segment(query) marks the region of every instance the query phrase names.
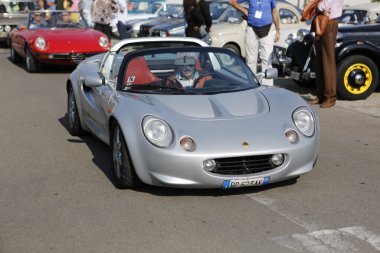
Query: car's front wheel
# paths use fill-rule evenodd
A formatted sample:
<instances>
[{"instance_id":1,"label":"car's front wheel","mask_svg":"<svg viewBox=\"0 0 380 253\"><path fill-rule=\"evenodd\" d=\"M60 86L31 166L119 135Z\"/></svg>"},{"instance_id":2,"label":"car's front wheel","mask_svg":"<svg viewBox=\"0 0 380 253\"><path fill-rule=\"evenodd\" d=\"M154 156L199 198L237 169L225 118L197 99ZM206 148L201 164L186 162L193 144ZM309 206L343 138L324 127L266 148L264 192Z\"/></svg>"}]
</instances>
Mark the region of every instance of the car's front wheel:
<instances>
[{"instance_id":1,"label":"car's front wheel","mask_svg":"<svg viewBox=\"0 0 380 253\"><path fill-rule=\"evenodd\" d=\"M134 169L132 161L130 157L129 153L124 136L117 122L113 128L112 135L112 139L111 146L112 150L113 170L118 188L135 188L141 186L142 183L138 177Z\"/></svg>"},{"instance_id":2,"label":"car's front wheel","mask_svg":"<svg viewBox=\"0 0 380 253\"><path fill-rule=\"evenodd\" d=\"M233 44L227 44L223 46L223 48L227 49L235 53L236 55L241 56L239 48L235 45Z\"/></svg>"},{"instance_id":3,"label":"car's front wheel","mask_svg":"<svg viewBox=\"0 0 380 253\"><path fill-rule=\"evenodd\" d=\"M26 51L26 55L25 60L26 70L30 73L35 73L40 71L41 67L40 63L34 58L29 48L27 48Z\"/></svg>"},{"instance_id":4,"label":"car's front wheel","mask_svg":"<svg viewBox=\"0 0 380 253\"><path fill-rule=\"evenodd\" d=\"M83 134L84 132L83 128L82 128L80 120L77 106L73 89L71 85L70 84L68 91L67 110L67 112L69 120L69 131L71 135L75 136L79 136Z\"/></svg>"},{"instance_id":5,"label":"car's front wheel","mask_svg":"<svg viewBox=\"0 0 380 253\"><path fill-rule=\"evenodd\" d=\"M379 72L377 67L375 63L369 58L365 56L361 55L353 55L344 59L338 64L337 71L337 92L340 97L344 99L351 100L357 100L364 99L371 95L376 88L379 82Z\"/></svg>"}]
</instances>

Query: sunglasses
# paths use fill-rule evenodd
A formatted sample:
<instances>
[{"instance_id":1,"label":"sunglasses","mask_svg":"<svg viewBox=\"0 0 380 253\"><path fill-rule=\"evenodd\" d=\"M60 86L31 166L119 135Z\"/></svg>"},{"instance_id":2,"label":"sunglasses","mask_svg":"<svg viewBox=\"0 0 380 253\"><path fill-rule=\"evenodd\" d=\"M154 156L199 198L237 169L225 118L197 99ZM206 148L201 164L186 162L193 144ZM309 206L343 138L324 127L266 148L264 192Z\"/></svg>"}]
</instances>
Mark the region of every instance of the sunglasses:
<instances>
[{"instance_id":1,"label":"sunglasses","mask_svg":"<svg viewBox=\"0 0 380 253\"><path fill-rule=\"evenodd\" d=\"M42 17L42 14L35 14L34 16L38 17Z\"/></svg>"},{"instance_id":2,"label":"sunglasses","mask_svg":"<svg viewBox=\"0 0 380 253\"><path fill-rule=\"evenodd\" d=\"M61 14L61 16L70 16L67 14Z\"/></svg>"},{"instance_id":3,"label":"sunglasses","mask_svg":"<svg viewBox=\"0 0 380 253\"><path fill-rule=\"evenodd\" d=\"M192 71L196 68L195 67L194 65L185 65L181 67L183 68L182 69L185 71Z\"/></svg>"}]
</instances>

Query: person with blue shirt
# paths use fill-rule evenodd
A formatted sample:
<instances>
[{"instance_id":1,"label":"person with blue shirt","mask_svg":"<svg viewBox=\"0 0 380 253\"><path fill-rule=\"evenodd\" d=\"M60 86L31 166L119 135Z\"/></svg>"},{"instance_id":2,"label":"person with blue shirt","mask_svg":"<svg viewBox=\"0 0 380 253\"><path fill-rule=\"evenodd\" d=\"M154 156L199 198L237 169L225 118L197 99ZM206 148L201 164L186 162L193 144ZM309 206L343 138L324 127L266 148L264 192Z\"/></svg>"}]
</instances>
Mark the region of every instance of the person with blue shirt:
<instances>
[{"instance_id":1,"label":"person with blue shirt","mask_svg":"<svg viewBox=\"0 0 380 253\"><path fill-rule=\"evenodd\" d=\"M271 62L274 42L280 40L279 16L276 8L276 4L275 0L230 0L230 5L239 11L242 12L247 19L247 27L245 33L246 59L247 64L254 73L257 73L257 63L259 51L260 50L261 67L263 71L272 67ZM265 85L273 85L273 80L266 79L262 80ZM248 1L248 9L241 5L241 4ZM275 32L274 34L272 23L274 23Z\"/></svg>"}]
</instances>

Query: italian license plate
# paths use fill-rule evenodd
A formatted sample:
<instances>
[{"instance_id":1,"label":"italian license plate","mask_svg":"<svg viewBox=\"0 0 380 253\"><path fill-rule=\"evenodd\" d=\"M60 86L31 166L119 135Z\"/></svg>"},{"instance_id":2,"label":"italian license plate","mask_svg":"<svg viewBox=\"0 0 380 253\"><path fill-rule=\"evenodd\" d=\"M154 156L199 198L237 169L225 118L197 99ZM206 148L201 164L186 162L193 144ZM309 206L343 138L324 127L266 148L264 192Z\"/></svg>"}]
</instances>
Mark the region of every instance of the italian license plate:
<instances>
[{"instance_id":1,"label":"italian license plate","mask_svg":"<svg viewBox=\"0 0 380 253\"><path fill-rule=\"evenodd\" d=\"M225 189L232 188L249 187L258 186L269 184L270 180L270 177L268 176L265 177L257 178L249 178L251 177L245 178L240 178L236 179L224 180L223 184L223 188Z\"/></svg>"},{"instance_id":2,"label":"italian license plate","mask_svg":"<svg viewBox=\"0 0 380 253\"><path fill-rule=\"evenodd\" d=\"M299 80L300 78L300 73L299 72L291 71L290 76L291 78L295 80Z\"/></svg>"}]
</instances>

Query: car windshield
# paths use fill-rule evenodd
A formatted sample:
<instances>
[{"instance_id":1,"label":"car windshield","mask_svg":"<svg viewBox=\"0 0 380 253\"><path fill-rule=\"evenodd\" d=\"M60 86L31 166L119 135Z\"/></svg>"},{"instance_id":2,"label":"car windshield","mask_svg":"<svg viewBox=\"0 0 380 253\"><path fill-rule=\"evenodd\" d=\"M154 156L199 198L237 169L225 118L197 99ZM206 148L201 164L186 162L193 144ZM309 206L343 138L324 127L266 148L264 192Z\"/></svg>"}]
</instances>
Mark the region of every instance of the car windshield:
<instances>
[{"instance_id":1,"label":"car windshield","mask_svg":"<svg viewBox=\"0 0 380 253\"><path fill-rule=\"evenodd\" d=\"M366 22L366 18L368 14L369 13L365 10L345 9L347 10L343 10L342 14L338 21L339 23L350 24L362 24Z\"/></svg>"},{"instance_id":2,"label":"car windshield","mask_svg":"<svg viewBox=\"0 0 380 253\"><path fill-rule=\"evenodd\" d=\"M175 18L184 18L183 5L181 4L167 4L165 8L162 9L159 13L160 16L163 16Z\"/></svg>"},{"instance_id":3,"label":"car windshield","mask_svg":"<svg viewBox=\"0 0 380 253\"><path fill-rule=\"evenodd\" d=\"M228 2L224 2L214 1L209 4L210 8L210 13L213 20L219 19L219 18L229 6L229 4Z\"/></svg>"},{"instance_id":4,"label":"car windshield","mask_svg":"<svg viewBox=\"0 0 380 253\"><path fill-rule=\"evenodd\" d=\"M26 13L30 11L33 11L35 7L33 1L0 1L0 14L19 14Z\"/></svg>"},{"instance_id":5,"label":"car windshield","mask_svg":"<svg viewBox=\"0 0 380 253\"><path fill-rule=\"evenodd\" d=\"M219 93L234 92L258 87L255 77L243 60L229 50L217 48L199 47L188 47L184 48L167 48L147 50L130 53L125 56L119 76L119 81L118 86L122 91L144 93L177 94L214 94Z\"/></svg>"},{"instance_id":6,"label":"car windshield","mask_svg":"<svg viewBox=\"0 0 380 253\"><path fill-rule=\"evenodd\" d=\"M142 0L144 1L138 0L130 0L132 1L128 1L128 14L152 14L156 13L159 8L161 7L162 3L163 2L154 1Z\"/></svg>"},{"instance_id":7,"label":"car windshield","mask_svg":"<svg viewBox=\"0 0 380 253\"><path fill-rule=\"evenodd\" d=\"M67 29L80 28L89 28L86 22L82 16L78 11L36 11L31 13L30 12L28 23L28 28L32 30L41 29L63 28Z\"/></svg>"}]
</instances>

